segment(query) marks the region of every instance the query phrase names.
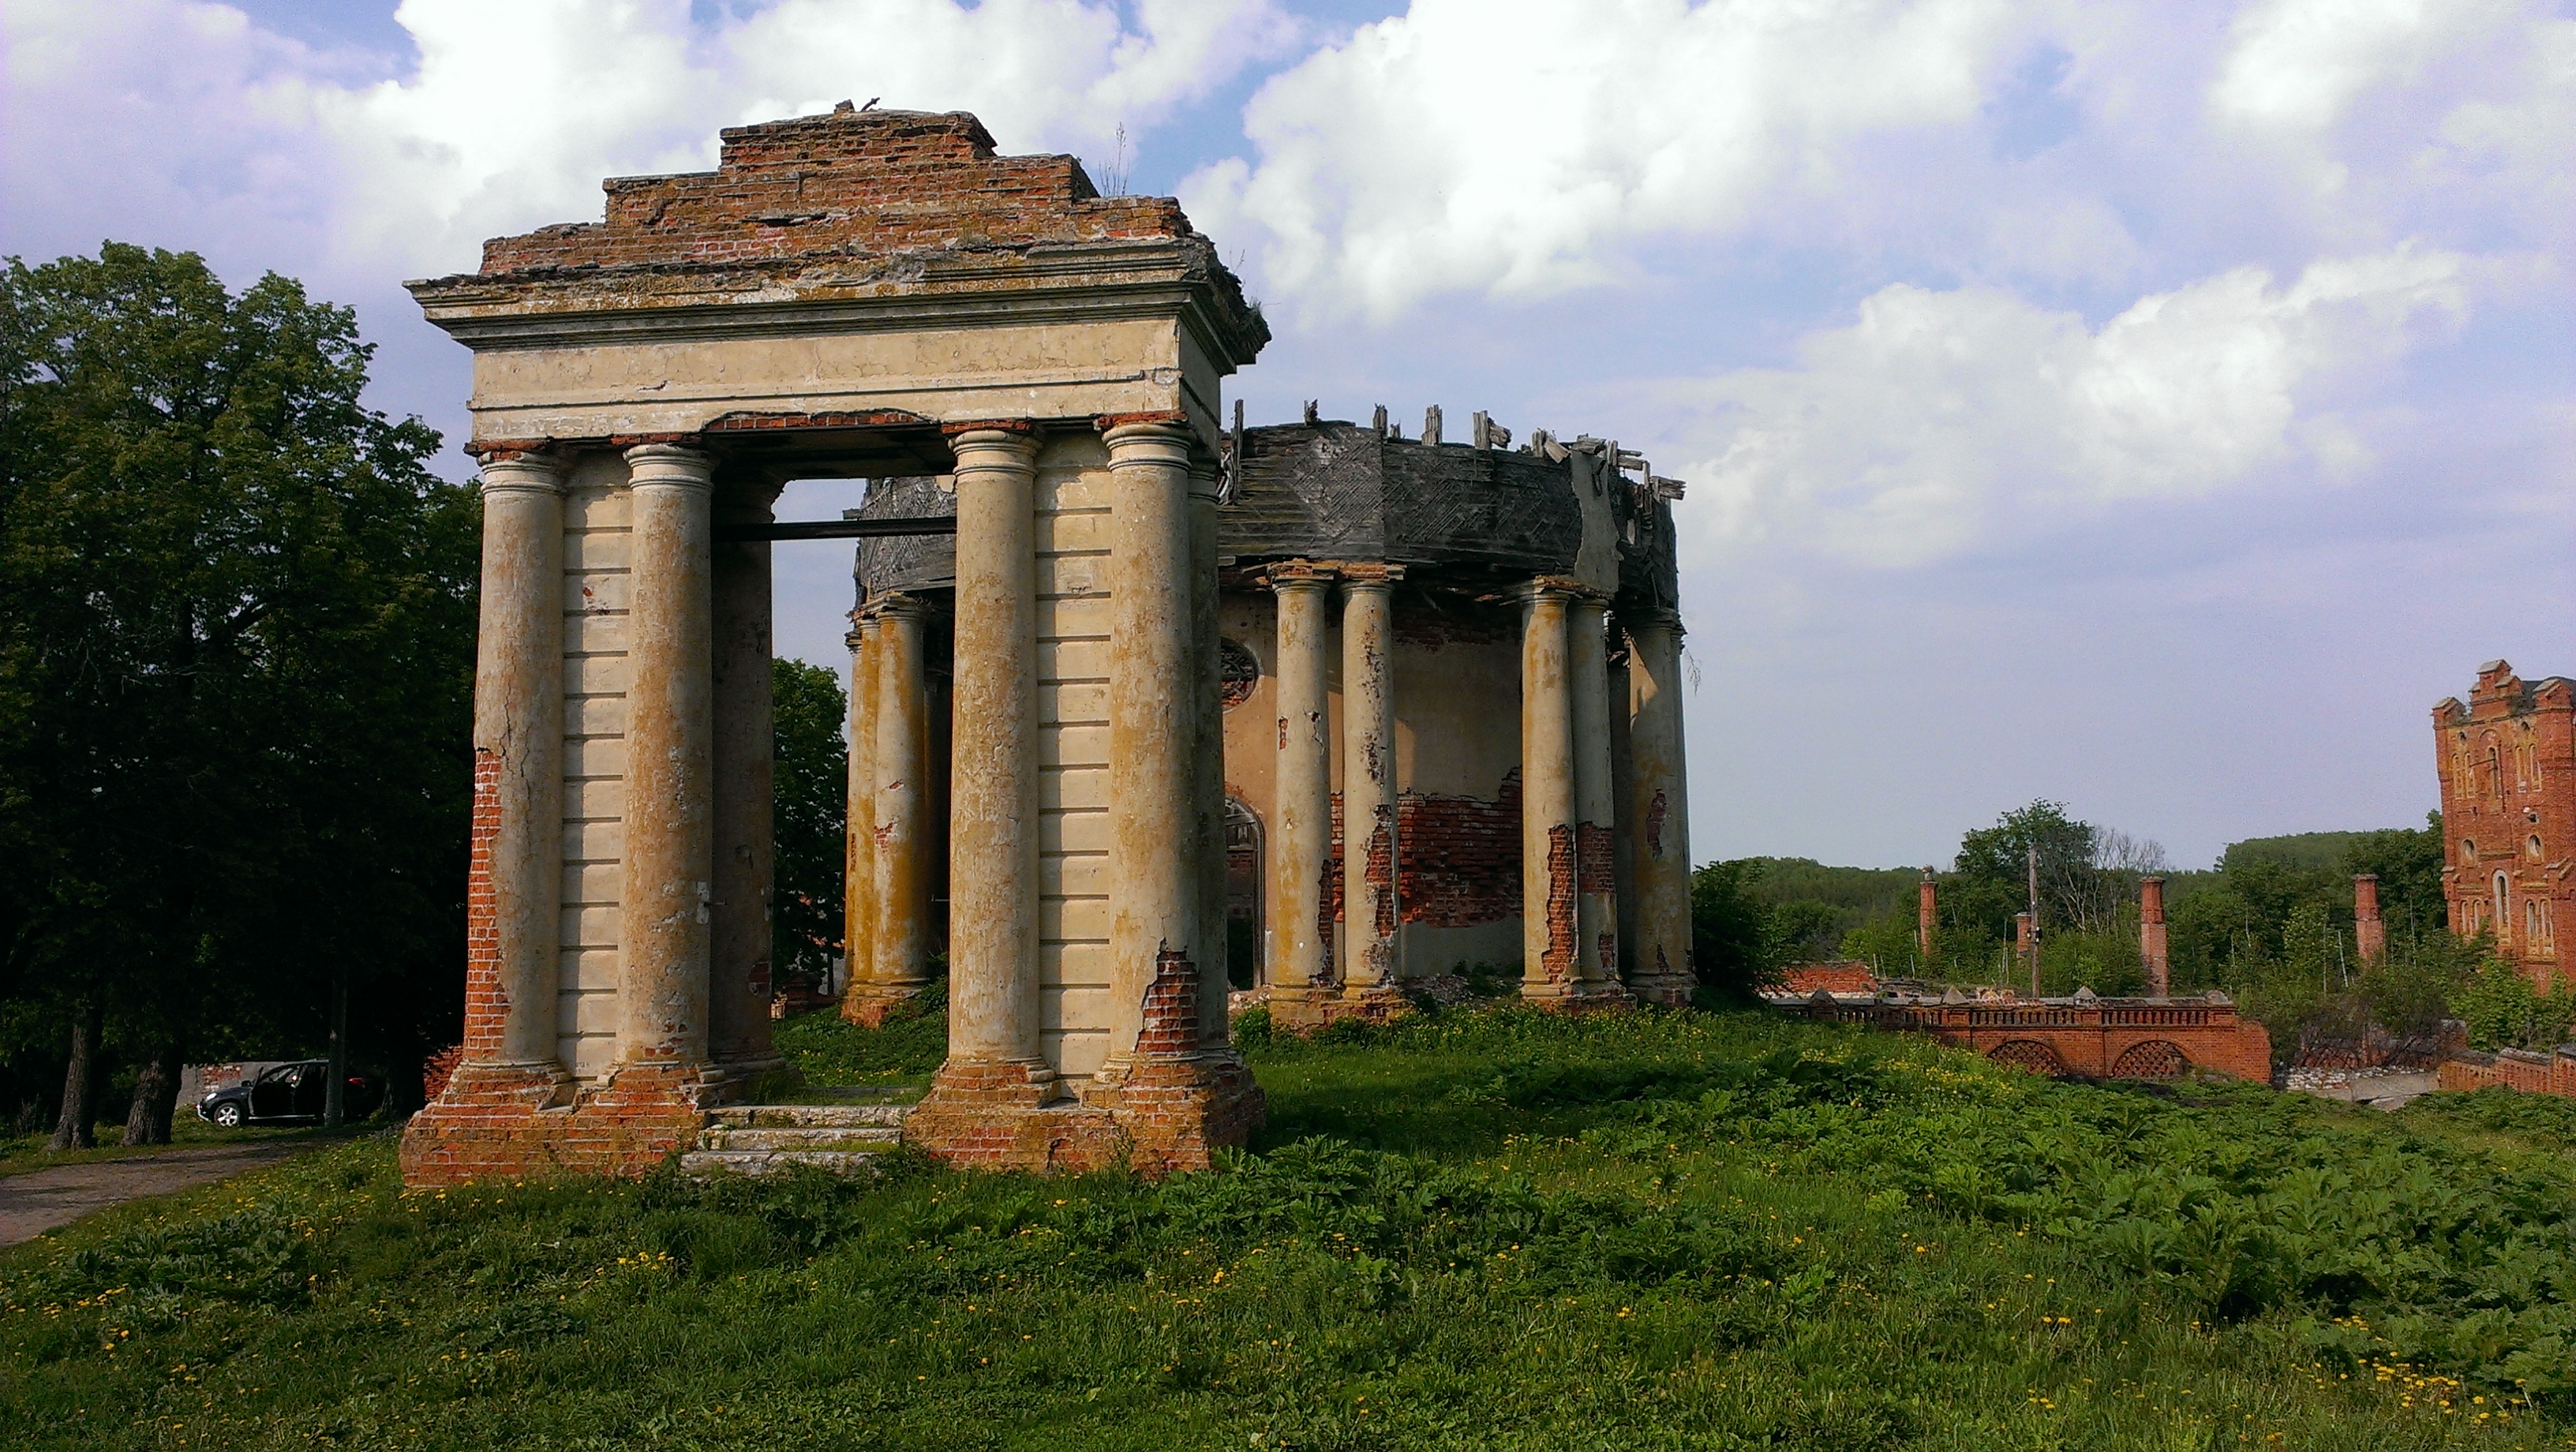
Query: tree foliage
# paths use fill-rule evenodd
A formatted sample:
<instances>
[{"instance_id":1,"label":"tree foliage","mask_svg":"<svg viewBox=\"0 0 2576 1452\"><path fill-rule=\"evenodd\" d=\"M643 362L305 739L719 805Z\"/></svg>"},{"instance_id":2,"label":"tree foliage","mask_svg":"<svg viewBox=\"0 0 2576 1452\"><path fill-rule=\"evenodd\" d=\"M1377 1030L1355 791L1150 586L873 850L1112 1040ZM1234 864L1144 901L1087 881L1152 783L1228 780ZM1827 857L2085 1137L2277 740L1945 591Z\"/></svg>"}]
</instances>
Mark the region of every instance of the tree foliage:
<instances>
[{"instance_id":1,"label":"tree foliage","mask_svg":"<svg viewBox=\"0 0 2576 1452\"><path fill-rule=\"evenodd\" d=\"M393 420L362 403L370 353L349 310L309 300L296 282L272 274L234 294L195 256L110 244L98 255L31 267L13 259L0 281L0 994L34 1011L17 1019L51 1036L78 1002L104 1004L109 1044L131 1061L180 1039L199 1051L284 1055L319 1046L332 977L349 978L361 1051L397 1071L447 1034L458 1003L478 519L475 496L425 467L439 439L415 419Z\"/></svg>"},{"instance_id":2,"label":"tree foliage","mask_svg":"<svg viewBox=\"0 0 2576 1452\"><path fill-rule=\"evenodd\" d=\"M776 883L773 899L773 963L776 973L822 980L843 939L848 767L843 731L847 700L831 670L783 657L773 661L775 769L774 808Z\"/></svg>"}]
</instances>

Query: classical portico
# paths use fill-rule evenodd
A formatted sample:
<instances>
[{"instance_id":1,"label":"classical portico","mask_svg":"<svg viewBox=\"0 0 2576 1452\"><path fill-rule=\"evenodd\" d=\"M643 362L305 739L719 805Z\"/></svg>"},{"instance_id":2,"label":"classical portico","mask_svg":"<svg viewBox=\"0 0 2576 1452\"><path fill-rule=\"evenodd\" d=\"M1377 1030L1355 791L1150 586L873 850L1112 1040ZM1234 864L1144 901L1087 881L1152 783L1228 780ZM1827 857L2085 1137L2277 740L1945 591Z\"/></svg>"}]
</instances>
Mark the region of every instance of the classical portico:
<instances>
[{"instance_id":1,"label":"classical portico","mask_svg":"<svg viewBox=\"0 0 2576 1452\"><path fill-rule=\"evenodd\" d=\"M414 1183L558 1167L638 1170L688 1141L710 1108L752 1096L780 1063L769 1042L770 550L778 489L793 479L935 477L952 496L955 589L943 615L899 591L869 601L853 625L851 1001L892 1005L927 983L933 931L927 845L945 839L951 1052L905 1137L957 1162L1036 1168L1197 1166L1259 1121L1261 1096L1225 1039L1222 764L1214 687L1218 385L1266 342L1267 328L1170 199L1098 196L1070 157L1003 157L971 115L844 111L727 131L717 172L609 181L607 219L488 242L480 272L411 285L431 320L474 350L473 419L486 496L467 1040L455 1081L406 1131L404 1169ZM932 709L927 657L932 632L947 632L946 717Z\"/></svg>"}]
</instances>

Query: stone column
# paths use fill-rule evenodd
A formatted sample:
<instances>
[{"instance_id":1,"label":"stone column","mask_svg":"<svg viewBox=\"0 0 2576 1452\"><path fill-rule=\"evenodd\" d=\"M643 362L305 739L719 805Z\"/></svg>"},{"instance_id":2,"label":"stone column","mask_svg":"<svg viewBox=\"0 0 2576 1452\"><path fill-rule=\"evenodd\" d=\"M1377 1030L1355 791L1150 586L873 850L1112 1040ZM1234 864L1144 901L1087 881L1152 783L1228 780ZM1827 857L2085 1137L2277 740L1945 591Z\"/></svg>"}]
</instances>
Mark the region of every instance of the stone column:
<instances>
[{"instance_id":1,"label":"stone column","mask_svg":"<svg viewBox=\"0 0 2576 1452\"><path fill-rule=\"evenodd\" d=\"M1680 624L1676 614L1660 612L1625 622L1630 641L1629 684L1631 791L1624 827L1630 839L1638 941L1630 946L1638 977L1631 987L1641 999L1675 1006L1686 1004L1697 984L1691 956L1690 869L1680 667Z\"/></svg>"},{"instance_id":2,"label":"stone column","mask_svg":"<svg viewBox=\"0 0 2576 1452\"><path fill-rule=\"evenodd\" d=\"M1399 566L1347 567L1343 578L1342 671L1343 940L1342 997L1370 1016L1383 1016L1401 1007L1398 806L1395 749L1395 711L1391 669L1393 648L1391 586L1401 573Z\"/></svg>"},{"instance_id":3,"label":"stone column","mask_svg":"<svg viewBox=\"0 0 2576 1452\"><path fill-rule=\"evenodd\" d=\"M842 987L842 1015L850 1021L874 1025L883 1022L879 1001L867 992L873 981L873 955L875 872L873 823L875 816L874 719L871 702L874 686L875 642L880 630L873 616L854 609L851 630L844 639L851 651L850 691L848 697L848 781L845 808L845 981Z\"/></svg>"},{"instance_id":4,"label":"stone column","mask_svg":"<svg viewBox=\"0 0 2576 1452\"><path fill-rule=\"evenodd\" d=\"M1524 636L1521 663L1522 850L1523 854L1524 998L1563 1003L1582 997L1584 987L1577 943L1578 897L1572 709L1569 686L1568 615L1573 592L1569 586L1541 580L1524 591Z\"/></svg>"},{"instance_id":5,"label":"stone column","mask_svg":"<svg viewBox=\"0 0 2576 1452\"><path fill-rule=\"evenodd\" d=\"M2354 879L2356 956L2365 964L2377 962L2386 955L2385 930L2378 895L2378 880L2375 874L2357 874Z\"/></svg>"},{"instance_id":6,"label":"stone column","mask_svg":"<svg viewBox=\"0 0 2576 1452\"><path fill-rule=\"evenodd\" d=\"M1197 1048L1201 918L1197 853L1203 826L1197 806L1197 689L1191 628L1194 612L1188 468L1190 433L1176 422L1121 423L1106 429L1113 497L1109 709L1111 1031L1102 1080L1117 1081L1139 1060L1188 1054Z\"/></svg>"},{"instance_id":7,"label":"stone column","mask_svg":"<svg viewBox=\"0 0 2576 1452\"><path fill-rule=\"evenodd\" d=\"M1268 846L1273 870L1269 901L1273 1013L1285 1023L1319 1023L1322 1002L1333 996L1327 881L1332 845L1328 668L1330 574L1299 562L1272 568L1270 579L1277 608L1277 756Z\"/></svg>"},{"instance_id":8,"label":"stone column","mask_svg":"<svg viewBox=\"0 0 2576 1452\"><path fill-rule=\"evenodd\" d=\"M1200 814L1197 847L1200 957L1205 990L1200 997L1199 1039L1204 1047L1230 1041L1229 1004L1232 968L1227 929L1227 856L1224 764L1224 737L1219 624L1219 478L1212 459L1194 455L1189 484L1192 604L1194 763L1197 773L1193 795Z\"/></svg>"},{"instance_id":9,"label":"stone column","mask_svg":"<svg viewBox=\"0 0 2576 1452\"><path fill-rule=\"evenodd\" d=\"M1937 888L1935 870L1927 866L1922 872L1918 892L1918 956L1922 971L1928 973L1934 960L1934 947L1937 922Z\"/></svg>"},{"instance_id":10,"label":"stone column","mask_svg":"<svg viewBox=\"0 0 2576 1452\"><path fill-rule=\"evenodd\" d=\"M871 823L872 908L870 997L878 1004L877 1021L895 1004L917 995L928 983L930 883L923 850L929 835L921 816L928 793L929 707L924 665L924 605L912 596L891 593L871 606L879 630L871 645L872 766L874 787Z\"/></svg>"},{"instance_id":11,"label":"stone column","mask_svg":"<svg viewBox=\"0 0 2576 1452\"><path fill-rule=\"evenodd\" d=\"M2149 875L2140 880L2141 948L2147 995L2153 998L2167 998L2170 993L2170 978L2168 932L2163 897L2164 878Z\"/></svg>"},{"instance_id":12,"label":"stone column","mask_svg":"<svg viewBox=\"0 0 2576 1452\"><path fill-rule=\"evenodd\" d=\"M1618 905L1614 839L1616 812L1612 770L1607 658L1608 601L1596 594L1576 596L1568 610L1568 661L1576 826L1577 913L1576 962L1579 977L1597 994L1615 998L1628 996L1619 976Z\"/></svg>"},{"instance_id":13,"label":"stone column","mask_svg":"<svg viewBox=\"0 0 2576 1452\"><path fill-rule=\"evenodd\" d=\"M538 455L495 456L482 466L483 526L474 709L475 809L467 1022L460 1073L471 1079L558 1081L568 1077L558 1058L564 713L563 475L559 463Z\"/></svg>"},{"instance_id":14,"label":"stone column","mask_svg":"<svg viewBox=\"0 0 2576 1452\"><path fill-rule=\"evenodd\" d=\"M958 512L950 850L951 954L950 1055L940 1080L966 1090L1052 1083L1053 1075L1042 1056L1039 1017L1035 540L1034 465L1039 440L1027 426L975 427L952 435Z\"/></svg>"},{"instance_id":15,"label":"stone column","mask_svg":"<svg viewBox=\"0 0 2576 1452\"><path fill-rule=\"evenodd\" d=\"M714 843L712 791L711 459L701 452L667 445L645 445L626 451L631 471L631 596L629 620L621 969L616 1072L646 1066L669 1072L675 1085L693 1081L706 1059L709 1039L710 937Z\"/></svg>"},{"instance_id":16,"label":"stone column","mask_svg":"<svg viewBox=\"0 0 2576 1452\"><path fill-rule=\"evenodd\" d=\"M737 539L712 545L713 804L715 825L709 1014L709 1057L737 1081L783 1064L772 1045L774 841L775 786L771 543L764 539ZM757 526L771 523L776 484L730 479L715 512L730 525Z\"/></svg>"}]
</instances>

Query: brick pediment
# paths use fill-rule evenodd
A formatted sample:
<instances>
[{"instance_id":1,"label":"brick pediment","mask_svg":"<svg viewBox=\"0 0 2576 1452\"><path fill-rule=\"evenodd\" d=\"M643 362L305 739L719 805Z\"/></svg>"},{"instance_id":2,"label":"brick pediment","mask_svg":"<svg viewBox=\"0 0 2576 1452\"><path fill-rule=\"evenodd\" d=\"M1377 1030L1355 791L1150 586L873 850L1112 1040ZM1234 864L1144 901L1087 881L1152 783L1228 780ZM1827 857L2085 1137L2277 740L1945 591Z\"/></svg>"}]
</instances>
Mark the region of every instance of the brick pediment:
<instances>
[{"instance_id":1,"label":"brick pediment","mask_svg":"<svg viewBox=\"0 0 2576 1452\"><path fill-rule=\"evenodd\" d=\"M480 273L489 278L565 268L726 267L791 260L890 256L919 251L1182 239L1196 235L1175 199L1157 197L1103 197L1070 155L1002 156L977 117L962 112L839 111L831 114L726 129L717 171L608 179L605 221L551 226L485 242Z\"/></svg>"}]
</instances>

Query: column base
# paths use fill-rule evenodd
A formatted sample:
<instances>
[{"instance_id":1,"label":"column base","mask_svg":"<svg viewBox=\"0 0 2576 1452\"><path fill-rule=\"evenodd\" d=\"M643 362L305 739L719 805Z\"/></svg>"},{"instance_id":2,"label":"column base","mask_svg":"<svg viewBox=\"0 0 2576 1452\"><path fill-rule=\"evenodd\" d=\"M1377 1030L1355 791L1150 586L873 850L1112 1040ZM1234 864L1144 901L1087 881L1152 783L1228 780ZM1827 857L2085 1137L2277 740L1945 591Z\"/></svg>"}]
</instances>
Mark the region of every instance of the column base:
<instances>
[{"instance_id":1,"label":"column base","mask_svg":"<svg viewBox=\"0 0 2576 1452\"><path fill-rule=\"evenodd\" d=\"M1064 1082L1039 1079L1045 1070L1018 1064L945 1066L904 1124L904 1141L958 1166L1040 1173L1080 1173L1119 1166L1152 1175L1206 1169L1217 1148L1240 1147L1266 1116L1266 1100L1241 1059L1229 1050L1191 1058L1143 1061L1124 1066L1115 1077L1083 1081L1067 1096Z\"/></svg>"},{"instance_id":2,"label":"column base","mask_svg":"<svg viewBox=\"0 0 2576 1452\"><path fill-rule=\"evenodd\" d=\"M1572 1013L1628 1010L1635 1006L1637 999L1625 985L1612 981L1585 980L1567 983L1523 983L1522 999L1531 1005L1551 1011Z\"/></svg>"},{"instance_id":3,"label":"column base","mask_svg":"<svg viewBox=\"0 0 2576 1452\"><path fill-rule=\"evenodd\" d=\"M693 1142L704 1120L694 1066L623 1066L607 1085L579 1085L557 1065L537 1066L461 1066L439 1098L409 1119L397 1156L406 1186L448 1185L476 1180L565 1174L642 1174Z\"/></svg>"},{"instance_id":4,"label":"column base","mask_svg":"<svg viewBox=\"0 0 2576 1452\"><path fill-rule=\"evenodd\" d=\"M1412 1001L1393 985L1371 985L1359 987L1314 989L1285 999L1275 991L1269 1003L1274 1028L1306 1036L1341 1021L1385 1022L1414 1012Z\"/></svg>"},{"instance_id":5,"label":"column base","mask_svg":"<svg viewBox=\"0 0 2576 1452\"><path fill-rule=\"evenodd\" d=\"M870 1028L881 1028L902 1008L920 996L930 985L923 983L890 985L854 984L845 992L841 1004L841 1014L846 1021Z\"/></svg>"},{"instance_id":6,"label":"column base","mask_svg":"<svg viewBox=\"0 0 2576 1452\"><path fill-rule=\"evenodd\" d=\"M1668 1008L1684 1008L1689 1006L1698 986L1695 979L1681 975L1657 975L1640 977L1629 982L1629 989L1637 1002Z\"/></svg>"}]
</instances>

